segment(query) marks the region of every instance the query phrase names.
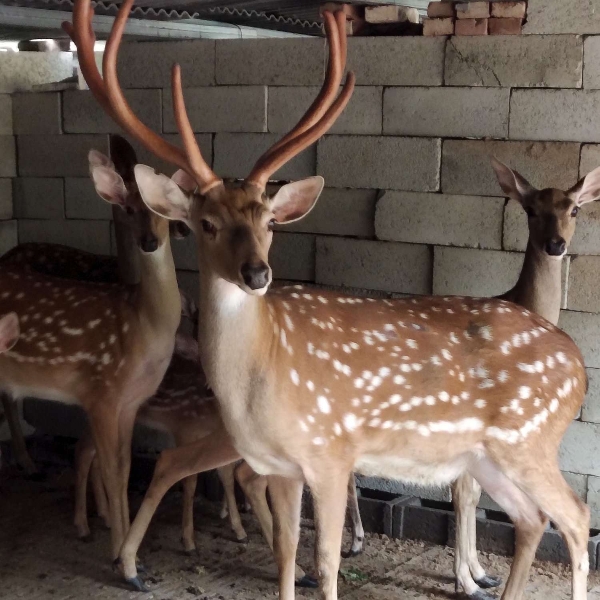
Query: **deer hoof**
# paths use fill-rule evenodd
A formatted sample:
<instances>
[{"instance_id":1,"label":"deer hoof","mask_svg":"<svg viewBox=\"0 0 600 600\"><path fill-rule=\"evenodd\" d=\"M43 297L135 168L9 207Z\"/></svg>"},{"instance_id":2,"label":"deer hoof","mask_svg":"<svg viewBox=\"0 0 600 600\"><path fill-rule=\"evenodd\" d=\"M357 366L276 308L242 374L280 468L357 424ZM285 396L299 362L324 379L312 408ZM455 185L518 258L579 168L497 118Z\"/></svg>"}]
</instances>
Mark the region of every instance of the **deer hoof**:
<instances>
[{"instance_id":1,"label":"deer hoof","mask_svg":"<svg viewBox=\"0 0 600 600\"><path fill-rule=\"evenodd\" d=\"M342 558L346 559L351 558L357 556L361 554L363 550L362 549L362 548L357 550L355 549L351 549L347 551L343 551L341 555L342 555Z\"/></svg>"},{"instance_id":2,"label":"deer hoof","mask_svg":"<svg viewBox=\"0 0 600 600\"><path fill-rule=\"evenodd\" d=\"M482 589L488 589L498 587L502 584L502 580L500 577L496 577L487 575L481 579L474 582Z\"/></svg>"},{"instance_id":3,"label":"deer hoof","mask_svg":"<svg viewBox=\"0 0 600 600\"><path fill-rule=\"evenodd\" d=\"M243 536L245 537L240 538L236 538L236 542L240 544L245 545L249 544L249 539L247 535Z\"/></svg>"},{"instance_id":4,"label":"deer hoof","mask_svg":"<svg viewBox=\"0 0 600 600\"><path fill-rule=\"evenodd\" d=\"M138 576L126 579L126 582L136 591L144 593L150 592L150 590L144 583L142 579Z\"/></svg>"},{"instance_id":5,"label":"deer hoof","mask_svg":"<svg viewBox=\"0 0 600 600\"><path fill-rule=\"evenodd\" d=\"M141 573L146 574L148 573L148 569L147 568L143 563L136 561L136 567L137 571Z\"/></svg>"},{"instance_id":6,"label":"deer hoof","mask_svg":"<svg viewBox=\"0 0 600 600\"><path fill-rule=\"evenodd\" d=\"M314 589L318 588L318 580L315 578L307 574L305 574L301 579L296 582L296 587L306 588L310 588Z\"/></svg>"}]
</instances>

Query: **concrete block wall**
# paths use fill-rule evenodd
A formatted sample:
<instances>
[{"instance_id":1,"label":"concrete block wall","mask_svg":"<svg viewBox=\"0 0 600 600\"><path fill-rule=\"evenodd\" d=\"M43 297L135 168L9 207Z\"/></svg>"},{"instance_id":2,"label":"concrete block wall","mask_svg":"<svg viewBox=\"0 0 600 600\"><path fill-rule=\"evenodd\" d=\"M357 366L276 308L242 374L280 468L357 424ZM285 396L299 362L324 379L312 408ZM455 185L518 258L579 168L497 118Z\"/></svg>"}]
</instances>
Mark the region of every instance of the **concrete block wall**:
<instances>
[{"instance_id":1,"label":"concrete block wall","mask_svg":"<svg viewBox=\"0 0 600 600\"><path fill-rule=\"evenodd\" d=\"M486 295L502 294L515 283L521 266L527 231L525 215L516 203L506 201L489 164L490 153L514 167L537 186L567 188L600 163L600 69L600 22L596 14L588 15L589 0L571 0L564 19L547 20L547 11L560 11L555 0L530 0L529 34L518 37L435 39L415 37L358 38L349 40L348 59L359 84L349 106L330 133L275 174L277 180L292 180L320 173L327 186L315 210L304 220L276 231L271 256L276 278L330 286L342 286L387 295L440 293ZM120 78L135 112L171 140L178 139L171 109L169 66L181 62L188 110L205 157L222 177L245 177L260 154L296 121L315 96L324 74L327 53L323 40L300 40L141 42L124 46L120 59ZM109 253L113 245L109 211L96 196L87 175L86 155L90 148L106 151L109 132L118 131L84 90L14 95L12 99L17 158L0 162L0 179L18 174L13 190L20 241L59 241L95 252ZM591 389L580 417L567 434L561 453L562 466L581 497L594 506L594 526L600 527L600 312L596 283L600 274L600 206L587 206L578 217L577 232L563 270L564 292L561 325L581 345L589 370ZM181 283L195 293L197 288L195 247L193 239L173 243ZM169 173L174 169L140 150L138 159ZM0 134L0 155L10 154L13 140ZM385 490L415 494L415 488L386 483ZM424 496L446 498L448 492L430 491Z\"/></svg>"}]
</instances>

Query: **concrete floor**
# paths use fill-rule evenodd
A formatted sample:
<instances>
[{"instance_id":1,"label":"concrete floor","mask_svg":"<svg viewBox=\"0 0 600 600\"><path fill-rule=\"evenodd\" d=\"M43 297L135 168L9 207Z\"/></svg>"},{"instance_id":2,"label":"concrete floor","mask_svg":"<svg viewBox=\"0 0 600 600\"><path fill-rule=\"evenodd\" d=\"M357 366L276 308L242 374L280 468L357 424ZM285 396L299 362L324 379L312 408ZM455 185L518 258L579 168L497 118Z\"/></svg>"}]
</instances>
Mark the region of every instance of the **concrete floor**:
<instances>
[{"instance_id":1,"label":"concrete floor","mask_svg":"<svg viewBox=\"0 0 600 600\"><path fill-rule=\"evenodd\" d=\"M92 543L77 541L72 523L72 471L68 468L55 469L44 482L25 481L18 473L4 469L0 486L0 599L53 600L82 599L115 600L135 599L146 600L254 600L277 597L274 565L268 548L261 538L251 514L244 515L244 523L251 539L247 546L236 543L227 525L218 518L218 505L199 499L197 503L196 518L198 553L192 557L182 555L179 539L179 496L176 492L167 498L154 521L139 555L151 574L146 580L153 592L144 595L133 592L123 586L109 564L109 534L96 519L92 519L95 534ZM340 598L347 600L446 600L455 597L451 576L453 555L451 550L418 542L391 540L383 536L369 535L364 555L343 562L340 580ZM567 600L570 596L570 573L562 566L537 563L532 570L526 596L530 600ZM298 562L307 570L311 569L314 531L308 520L304 524ZM484 554L481 561L490 572L506 577L509 563L507 558ZM594 572L590 578L590 599L600 599L600 575ZM316 598L315 590L298 590L297 597Z\"/></svg>"}]
</instances>

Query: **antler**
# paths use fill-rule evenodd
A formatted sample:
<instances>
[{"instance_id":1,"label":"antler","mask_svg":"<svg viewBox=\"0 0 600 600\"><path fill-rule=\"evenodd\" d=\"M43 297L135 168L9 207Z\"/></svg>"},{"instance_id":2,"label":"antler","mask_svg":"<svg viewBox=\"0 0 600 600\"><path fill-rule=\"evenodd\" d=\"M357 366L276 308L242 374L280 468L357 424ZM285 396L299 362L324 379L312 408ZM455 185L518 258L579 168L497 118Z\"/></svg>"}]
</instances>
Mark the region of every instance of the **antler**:
<instances>
[{"instance_id":1,"label":"antler","mask_svg":"<svg viewBox=\"0 0 600 600\"><path fill-rule=\"evenodd\" d=\"M119 84L117 72L117 57L125 26L133 4L135 0L125 0L121 6L112 28L105 50L103 62L104 82L97 68L94 55L94 46L95 38L91 24L93 16L90 0L76 0L73 12L73 25L63 22L63 28L69 35L77 47L81 70L91 91L104 110L126 131L146 147L152 153L184 170L194 177L202 194L223 182L215 174L203 158L194 136L184 105L179 64L173 66L173 101L176 119L186 152L163 139L138 119L125 98Z\"/></svg>"},{"instance_id":2,"label":"antler","mask_svg":"<svg viewBox=\"0 0 600 600\"><path fill-rule=\"evenodd\" d=\"M333 124L348 102L353 92L355 81L354 73L348 73L346 81L340 95L335 99L345 69L347 42L345 24L345 15L340 11L334 15L327 11L323 13L329 46L329 59L326 77L320 93L301 119L294 128L259 158L247 179L248 183L264 188L270 176L292 158L321 137Z\"/></svg>"}]
</instances>

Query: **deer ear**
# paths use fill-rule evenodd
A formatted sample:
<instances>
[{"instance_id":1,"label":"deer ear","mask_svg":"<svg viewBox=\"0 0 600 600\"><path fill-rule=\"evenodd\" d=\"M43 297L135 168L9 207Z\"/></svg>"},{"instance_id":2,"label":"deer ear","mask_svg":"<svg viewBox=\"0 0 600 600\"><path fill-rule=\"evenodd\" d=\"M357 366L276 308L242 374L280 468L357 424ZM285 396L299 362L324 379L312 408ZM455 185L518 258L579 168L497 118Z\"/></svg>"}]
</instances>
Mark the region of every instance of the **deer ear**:
<instances>
[{"instance_id":1,"label":"deer ear","mask_svg":"<svg viewBox=\"0 0 600 600\"><path fill-rule=\"evenodd\" d=\"M276 222L283 224L290 223L299 220L308 214L314 207L324 187L324 179L319 176L315 176L306 179L284 185L279 190L273 198L271 204L271 209L274 214Z\"/></svg>"},{"instance_id":2,"label":"deer ear","mask_svg":"<svg viewBox=\"0 0 600 600\"><path fill-rule=\"evenodd\" d=\"M20 330L18 317L16 313L12 312L0 318L0 354L9 350L18 342L20 334Z\"/></svg>"},{"instance_id":3,"label":"deer ear","mask_svg":"<svg viewBox=\"0 0 600 600\"><path fill-rule=\"evenodd\" d=\"M193 202L193 195L184 191L171 179L165 175L156 173L150 166L137 164L134 170L137 185L143 200L150 210L169 220L179 220L189 224Z\"/></svg>"},{"instance_id":4,"label":"deer ear","mask_svg":"<svg viewBox=\"0 0 600 600\"><path fill-rule=\"evenodd\" d=\"M192 192L196 189L197 185L195 179L182 169L177 170L171 178L181 188L186 191Z\"/></svg>"},{"instance_id":5,"label":"deer ear","mask_svg":"<svg viewBox=\"0 0 600 600\"><path fill-rule=\"evenodd\" d=\"M527 180L516 171L514 171L494 157L491 157L491 162L497 177L500 186L507 196L523 204L537 191Z\"/></svg>"},{"instance_id":6,"label":"deer ear","mask_svg":"<svg viewBox=\"0 0 600 600\"><path fill-rule=\"evenodd\" d=\"M567 195L580 205L600 199L600 166L589 173L567 192Z\"/></svg>"},{"instance_id":7,"label":"deer ear","mask_svg":"<svg viewBox=\"0 0 600 600\"><path fill-rule=\"evenodd\" d=\"M114 166L109 166L99 165L97 166L91 166L90 171L95 188L100 197L111 204L116 204L121 206L125 206L128 193L124 182L121 176L115 171Z\"/></svg>"},{"instance_id":8,"label":"deer ear","mask_svg":"<svg viewBox=\"0 0 600 600\"><path fill-rule=\"evenodd\" d=\"M90 172L94 167L100 166L111 167L115 168L113 164L109 157L100 152L93 149L88 152L88 160L90 168Z\"/></svg>"}]
</instances>

